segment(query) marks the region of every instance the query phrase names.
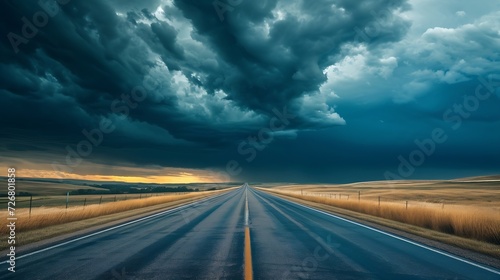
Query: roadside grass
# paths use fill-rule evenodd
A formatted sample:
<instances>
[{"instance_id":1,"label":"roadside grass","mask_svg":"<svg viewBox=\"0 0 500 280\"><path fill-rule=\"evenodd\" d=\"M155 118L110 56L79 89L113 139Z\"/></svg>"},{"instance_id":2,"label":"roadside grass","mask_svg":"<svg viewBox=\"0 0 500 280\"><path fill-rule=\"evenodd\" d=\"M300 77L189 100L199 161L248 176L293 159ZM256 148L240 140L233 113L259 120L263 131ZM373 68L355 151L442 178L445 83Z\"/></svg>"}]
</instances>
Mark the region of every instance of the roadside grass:
<instances>
[{"instance_id":1,"label":"roadside grass","mask_svg":"<svg viewBox=\"0 0 500 280\"><path fill-rule=\"evenodd\" d=\"M354 199L348 200L335 199L322 196L302 195L296 191L292 191L268 189L263 189L267 191L287 196L353 211L399 222L465 238L467 238L489 243L496 245L500 245L500 216L496 210L486 209L481 207L452 205L445 208L436 205L428 204L420 204L410 205L407 209L405 204L390 202L384 202L379 206L377 201L361 200Z\"/></svg>"},{"instance_id":2,"label":"roadside grass","mask_svg":"<svg viewBox=\"0 0 500 280\"><path fill-rule=\"evenodd\" d=\"M451 205L466 205L497 210L500 216L500 180L494 181L487 181L483 180L473 181L443 180L403 180L401 181L382 181L364 182L345 184L303 184L275 186L273 189L301 192L313 195L330 195L339 197L341 194L343 199L357 199L360 191L362 200L377 200L379 196L383 201L405 202L437 204L446 208Z\"/></svg>"},{"instance_id":3,"label":"roadside grass","mask_svg":"<svg viewBox=\"0 0 500 280\"><path fill-rule=\"evenodd\" d=\"M93 204L105 203L126 200L139 199L139 198L143 199L151 197L162 196L173 196L191 193L189 192L166 192L166 193L120 194L103 194L75 195L69 195L68 207L89 206ZM61 207L65 208L67 196L66 195L32 196L32 212L36 213L39 209L55 207ZM30 202L30 196L16 196L16 209L23 208L29 208ZM0 197L0 208L7 209L8 197Z\"/></svg>"},{"instance_id":4,"label":"roadside grass","mask_svg":"<svg viewBox=\"0 0 500 280\"><path fill-rule=\"evenodd\" d=\"M500 259L500 245L497 245L472 239L465 238L428 229L395 221L345 209L329 205L293 197L275 192L273 194L301 204L308 205L321 210L363 223L374 224L394 229L398 231L405 232L424 238L428 240L450 245L476 252L496 259ZM263 191L269 191L269 189L262 188ZM430 246L436 246L431 241Z\"/></svg>"},{"instance_id":5,"label":"roadside grass","mask_svg":"<svg viewBox=\"0 0 500 280\"><path fill-rule=\"evenodd\" d=\"M145 207L86 219L60 224L53 225L21 232L16 232L16 244L17 252L29 251L30 249L43 247L54 242L60 242L74 237L83 235L110 227L149 215L163 211L188 203L215 195L220 194L225 191L231 189L227 189L208 192L203 195L180 199ZM7 245L7 238L0 240L0 253L9 253L5 250L11 245ZM188 211L182 217L189 219L191 215L197 213Z\"/></svg>"},{"instance_id":6,"label":"roadside grass","mask_svg":"<svg viewBox=\"0 0 500 280\"><path fill-rule=\"evenodd\" d=\"M63 207L38 207L30 216L28 208L17 208L15 214L16 220L16 234L36 230L42 229L49 226L60 225L72 222L119 213L141 208L168 203L180 200L184 200L192 198L200 198L210 196L230 189L223 190L198 192L175 195L155 196L139 199L132 199L120 201L104 203L100 205L96 204L85 206L80 206L70 207L66 209ZM0 234L9 234L8 227L0 227ZM0 219L6 220L9 214L5 211L0 214Z\"/></svg>"}]
</instances>

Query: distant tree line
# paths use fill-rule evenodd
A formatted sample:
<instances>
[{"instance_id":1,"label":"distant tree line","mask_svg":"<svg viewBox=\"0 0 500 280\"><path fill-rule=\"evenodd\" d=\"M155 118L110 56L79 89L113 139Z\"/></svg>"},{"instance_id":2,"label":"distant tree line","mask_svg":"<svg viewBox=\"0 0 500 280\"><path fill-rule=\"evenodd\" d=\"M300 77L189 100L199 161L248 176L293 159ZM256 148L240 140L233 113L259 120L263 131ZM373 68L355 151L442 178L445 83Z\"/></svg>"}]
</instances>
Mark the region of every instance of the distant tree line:
<instances>
[{"instance_id":1,"label":"distant tree line","mask_svg":"<svg viewBox=\"0 0 500 280\"><path fill-rule=\"evenodd\" d=\"M25 192L21 191L23 192L18 192L17 191L16 196L20 197L18 196L32 196L33 194L29 192ZM0 194L0 197L6 197L8 196L6 192L5 194Z\"/></svg>"},{"instance_id":2,"label":"distant tree line","mask_svg":"<svg viewBox=\"0 0 500 280\"><path fill-rule=\"evenodd\" d=\"M70 194L75 195L101 194L122 194L157 193L180 192L196 192L200 189L190 189L184 186L173 187L157 186L151 186L141 187L133 185L107 184L105 185L93 185L93 186L101 189L79 189L71 191L70 190ZM215 187L211 189L216 189Z\"/></svg>"}]
</instances>

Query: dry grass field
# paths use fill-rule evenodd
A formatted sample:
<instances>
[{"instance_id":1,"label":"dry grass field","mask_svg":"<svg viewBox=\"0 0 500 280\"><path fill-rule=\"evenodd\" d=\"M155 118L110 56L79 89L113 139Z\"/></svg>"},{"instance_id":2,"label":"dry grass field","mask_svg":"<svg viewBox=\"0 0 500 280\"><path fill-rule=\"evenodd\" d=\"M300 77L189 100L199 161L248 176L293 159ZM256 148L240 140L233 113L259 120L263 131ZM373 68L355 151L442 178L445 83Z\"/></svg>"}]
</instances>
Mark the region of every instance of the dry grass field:
<instances>
[{"instance_id":1,"label":"dry grass field","mask_svg":"<svg viewBox=\"0 0 500 280\"><path fill-rule=\"evenodd\" d=\"M184 192L180 193L171 193L155 193L133 194L112 194L96 195L70 195L68 201L68 207L88 206L94 204L95 204L119 201L134 199L154 197L157 196L174 196L188 193ZM36 213L41 206L43 208L52 207L66 208L66 201L67 197L64 195L52 195L50 196L32 196L32 212ZM18 196L16 199L16 208L29 208L30 202L30 196ZM0 197L0 207L6 210L8 198L6 197Z\"/></svg>"},{"instance_id":2,"label":"dry grass field","mask_svg":"<svg viewBox=\"0 0 500 280\"><path fill-rule=\"evenodd\" d=\"M485 180L480 178L446 181L406 181L372 182L338 185L285 185L270 189L273 191L309 201L316 202L395 221L454 235L500 245L500 181L495 177Z\"/></svg>"},{"instance_id":3,"label":"dry grass field","mask_svg":"<svg viewBox=\"0 0 500 280\"><path fill-rule=\"evenodd\" d=\"M498 210L500 214L500 177L496 180L481 180L479 179L471 180L429 181L385 181L365 182L348 184L328 185L282 185L275 188L291 191L302 191L309 194L324 195L342 195L342 199L358 199L358 192L361 192L361 199L378 201L379 195L382 201L399 202L403 203L408 200L411 205L413 203L435 205L433 206L465 205Z\"/></svg>"},{"instance_id":4,"label":"dry grass field","mask_svg":"<svg viewBox=\"0 0 500 280\"><path fill-rule=\"evenodd\" d=\"M31 203L33 214L40 207L66 207L66 193L81 189L85 190L87 189L108 192L109 190L105 188L93 187L87 185L55 182L31 180L32 179L22 179L16 182L16 191L18 195L16 198L16 208L28 208L30 205L30 195L19 196L22 192L33 194ZM165 192L161 193L149 193L109 194L92 194L82 195L70 194L68 204L69 207L89 205L110 202L157 196L165 196L186 194L186 192ZM216 187L218 189L227 188L227 184L214 184L209 183L205 184L196 184L188 188L196 188L201 191ZM0 197L0 208L6 209L8 200L6 196ZM0 192L1 195L6 195L6 188Z\"/></svg>"},{"instance_id":5,"label":"dry grass field","mask_svg":"<svg viewBox=\"0 0 500 280\"><path fill-rule=\"evenodd\" d=\"M63 207L41 207L34 209L30 216L28 208L16 208L16 233L20 233L52 226L113 214L150 206L162 204L174 201L188 199L188 198L205 197L216 194L221 191L205 191L203 192L197 192L174 195L153 196L140 199L138 198L106 203L89 205L85 207L81 206L70 207L66 209ZM0 234L8 234L8 228L3 226L0 230ZM0 215L0 219L6 220L7 216L7 211L3 211Z\"/></svg>"}]
</instances>

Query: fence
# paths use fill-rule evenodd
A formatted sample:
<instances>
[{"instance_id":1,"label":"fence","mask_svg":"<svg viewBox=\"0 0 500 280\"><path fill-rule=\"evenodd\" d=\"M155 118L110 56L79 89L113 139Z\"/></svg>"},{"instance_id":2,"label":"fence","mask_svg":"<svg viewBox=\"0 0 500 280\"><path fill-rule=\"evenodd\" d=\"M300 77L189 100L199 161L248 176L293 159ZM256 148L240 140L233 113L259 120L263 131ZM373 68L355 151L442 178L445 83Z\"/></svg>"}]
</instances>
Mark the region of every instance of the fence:
<instances>
[{"instance_id":1,"label":"fence","mask_svg":"<svg viewBox=\"0 0 500 280\"><path fill-rule=\"evenodd\" d=\"M378 196L374 199L362 199L362 192L360 191L355 192L351 193L329 192L305 192L302 190L300 191L285 191L288 193L292 193L299 194L302 196L311 196L342 200L356 200L361 202L362 200L366 202L377 202L379 207L384 200L386 203L396 204L400 203L405 206L406 209L408 209L409 205L422 206L423 202L419 201L404 200L400 201L392 199L383 200L383 196ZM433 206L439 205L443 210L445 206L445 202L437 203L425 203L429 204Z\"/></svg>"},{"instance_id":2,"label":"fence","mask_svg":"<svg viewBox=\"0 0 500 280\"><path fill-rule=\"evenodd\" d=\"M496 210L491 209L479 206L469 206L457 204L445 207L445 203L430 203L419 201L412 201L408 200L398 201L384 201L380 195L373 199L361 199L362 193L359 191L346 194L344 193L310 192L286 190L268 190L268 191L309 201L382 218L416 226L471 239L482 241L493 244L500 245L500 217Z\"/></svg>"},{"instance_id":3,"label":"fence","mask_svg":"<svg viewBox=\"0 0 500 280\"><path fill-rule=\"evenodd\" d=\"M93 195L72 195L68 194L63 196L16 196L15 207L16 209L27 208L29 209L29 213L36 212L36 209L40 207L58 207L65 208L79 206L83 207L91 205L134 199L141 199L156 196L178 195L191 193L189 192L169 192L165 193L148 193L126 194L115 194ZM9 201L7 197L0 197L0 205L3 209L7 209L7 202Z\"/></svg>"}]
</instances>

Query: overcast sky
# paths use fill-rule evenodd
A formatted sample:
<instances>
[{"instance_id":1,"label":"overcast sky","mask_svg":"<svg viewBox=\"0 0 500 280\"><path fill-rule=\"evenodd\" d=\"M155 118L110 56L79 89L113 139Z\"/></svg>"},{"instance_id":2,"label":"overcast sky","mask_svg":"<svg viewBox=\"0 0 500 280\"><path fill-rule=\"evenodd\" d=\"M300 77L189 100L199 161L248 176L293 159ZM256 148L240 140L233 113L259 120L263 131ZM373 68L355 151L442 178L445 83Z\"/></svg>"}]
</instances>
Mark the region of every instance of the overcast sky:
<instances>
[{"instance_id":1,"label":"overcast sky","mask_svg":"<svg viewBox=\"0 0 500 280\"><path fill-rule=\"evenodd\" d=\"M114 0L16 1L2 1L0 12L0 159L2 168L16 167L20 176L139 181L183 182L228 180L241 181L350 182L354 181L419 178L451 178L500 173L500 2L496 0L461 1L401 0L354 1L350 0L262 0Z\"/></svg>"}]
</instances>

